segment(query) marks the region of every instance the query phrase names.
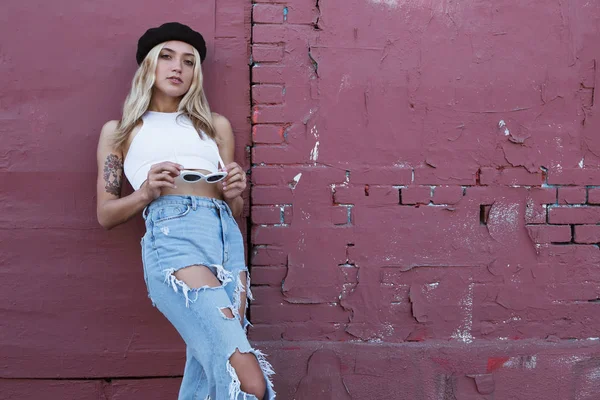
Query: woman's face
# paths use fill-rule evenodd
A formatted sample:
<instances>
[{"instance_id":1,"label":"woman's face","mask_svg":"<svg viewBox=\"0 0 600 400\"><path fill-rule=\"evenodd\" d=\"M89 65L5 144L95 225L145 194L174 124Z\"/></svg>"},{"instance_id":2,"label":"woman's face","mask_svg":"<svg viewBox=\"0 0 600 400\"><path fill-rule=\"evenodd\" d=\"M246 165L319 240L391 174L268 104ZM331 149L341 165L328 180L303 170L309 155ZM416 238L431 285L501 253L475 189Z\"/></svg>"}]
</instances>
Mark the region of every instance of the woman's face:
<instances>
[{"instance_id":1,"label":"woman's face","mask_svg":"<svg viewBox=\"0 0 600 400\"><path fill-rule=\"evenodd\" d=\"M195 59L193 52L193 47L189 44L179 41L168 41L164 46L159 55L155 72L156 76L154 88L169 96L176 97L182 97L190 88L193 78Z\"/></svg>"}]
</instances>

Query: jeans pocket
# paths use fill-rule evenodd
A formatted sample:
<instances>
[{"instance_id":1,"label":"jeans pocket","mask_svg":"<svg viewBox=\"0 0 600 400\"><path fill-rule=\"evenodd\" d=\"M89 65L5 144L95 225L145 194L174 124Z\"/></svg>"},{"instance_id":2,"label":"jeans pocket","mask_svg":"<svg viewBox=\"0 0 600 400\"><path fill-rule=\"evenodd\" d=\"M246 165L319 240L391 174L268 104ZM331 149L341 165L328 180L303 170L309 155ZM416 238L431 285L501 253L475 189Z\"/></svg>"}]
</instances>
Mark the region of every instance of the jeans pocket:
<instances>
[{"instance_id":1,"label":"jeans pocket","mask_svg":"<svg viewBox=\"0 0 600 400\"><path fill-rule=\"evenodd\" d=\"M158 224L162 222L175 219L180 218L186 215L190 212L191 208L189 205L181 204L170 204L162 207L155 211L153 217L154 223Z\"/></svg>"}]
</instances>

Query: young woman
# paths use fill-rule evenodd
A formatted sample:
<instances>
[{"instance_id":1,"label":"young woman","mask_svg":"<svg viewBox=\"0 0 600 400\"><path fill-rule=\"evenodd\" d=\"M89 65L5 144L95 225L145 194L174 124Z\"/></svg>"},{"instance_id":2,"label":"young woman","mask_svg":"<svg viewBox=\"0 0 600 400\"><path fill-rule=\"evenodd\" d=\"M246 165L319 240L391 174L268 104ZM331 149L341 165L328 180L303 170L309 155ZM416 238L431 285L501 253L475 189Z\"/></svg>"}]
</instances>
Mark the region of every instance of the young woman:
<instances>
[{"instance_id":1,"label":"young woman","mask_svg":"<svg viewBox=\"0 0 600 400\"><path fill-rule=\"evenodd\" d=\"M121 120L107 122L102 129L98 145L97 214L99 222L106 230L125 222L141 211L147 229L141 244L145 279L150 299L177 330L187 345L187 359L178 399L273 399L275 395L269 377L274 371L259 351L251 348L246 336L246 301L251 298L250 281L245 263L243 239L234 217L239 216L243 207L242 193L246 186L245 173L234 160L234 136L227 118L211 112L203 90L202 62L207 54L202 35L183 24L168 23L147 31L138 41L137 60L139 67L134 77L131 90L125 101ZM135 190L132 194L121 198L123 172Z\"/></svg>"}]
</instances>

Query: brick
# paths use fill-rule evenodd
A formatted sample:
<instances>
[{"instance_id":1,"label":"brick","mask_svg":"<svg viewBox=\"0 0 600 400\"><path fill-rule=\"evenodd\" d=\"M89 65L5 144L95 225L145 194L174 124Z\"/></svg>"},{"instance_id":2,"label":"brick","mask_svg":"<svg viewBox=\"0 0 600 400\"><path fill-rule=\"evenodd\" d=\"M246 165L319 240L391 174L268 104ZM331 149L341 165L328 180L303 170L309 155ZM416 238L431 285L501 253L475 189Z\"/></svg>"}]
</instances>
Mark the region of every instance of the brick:
<instances>
[{"instance_id":1,"label":"brick","mask_svg":"<svg viewBox=\"0 0 600 400\"><path fill-rule=\"evenodd\" d=\"M570 168L572 169L550 170L548 174L548 183L558 185L576 185L580 186L591 185L600 185L600 169L590 169Z\"/></svg>"},{"instance_id":2,"label":"brick","mask_svg":"<svg viewBox=\"0 0 600 400\"><path fill-rule=\"evenodd\" d=\"M287 22L291 24L315 24L320 16L318 10L315 6L315 2L304 1L293 3L288 5L288 9Z\"/></svg>"},{"instance_id":3,"label":"brick","mask_svg":"<svg viewBox=\"0 0 600 400\"><path fill-rule=\"evenodd\" d=\"M302 152L296 147L287 144L279 145L267 145L263 144L261 145L255 145L252 149L252 158L255 163L276 164L296 164L309 162L310 153L306 152Z\"/></svg>"},{"instance_id":4,"label":"brick","mask_svg":"<svg viewBox=\"0 0 600 400\"><path fill-rule=\"evenodd\" d=\"M415 175L414 184L425 185L476 185L476 171L468 168L455 167L455 168L446 167L442 168L424 167L419 167L414 170Z\"/></svg>"},{"instance_id":5,"label":"brick","mask_svg":"<svg viewBox=\"0 0 600 400\"><path fill-rule=\"evenodd\" d=\"M548 213L548 222L552 224L587 224L600 223L600 207L590 207L554 206L550 206Z\"/></svg>"},{"instance_id":6,"label":"brick","mask_svg":"<svg viewBox=\"0 0 600 400\"><path fill-rule=\"evenodd\" d=\"M282 223L282 212L281 207L275 206L253 206L251 213L252 222L255 224L278 224Z\"/></svg>"},{"instance_id":7,"label":"brick","mask_svg":"<svg viewBox=\"0 0 600 400\"><path fill-rule=\"evenodd\" d=\"M282 25L270 25L258 24L253 26L253 43L281 43L286 42L287 38L287 30L286 26Z\"/></svg>"},{"instance_id":8,"label":"brick","mask_svg":"<svg viewBox=\"0 0 600 400\"><path fill-rule=\"evenodd\" d=\"M282 103L284 98L283 91L283 86L281 85L259 84L261 85L252 85L252 100L253 104L278 104Z\"/></svg>"},{"instance_id":9,"label":"brick","mask_svg":"<svg viewBox=\"0 0 600 400\"><path fill-rule=\"evenodd\" d=\"M588 203L591 204L600 204L600 188L589 188L588 191Z\"/></svg>"},{"instance_id":10,"label":"brick","mask_svg":"<svg viewBox=\"0 0 600 400\"><path fill-rule=\"evenodd\" d=\"M571 229L570 225L529 225L527 228L530 237L534 242L539 244L548 243L552 243L571 242Z\"/></svg>"},{"instance_id":11,"label":"brick","mask_svg":"<svg viewBox=\"0 0 600 400\"><path fill-rule=\"evenodd\" d=\"M253 186L251 192L252 203L255 205L259 205L286 204L291 204L293 201L293 194L292 190L288 187L266 186Z\"/></svg>"},{"instance_id":12,"label":"brick","mask_svg":"<svg viewBox=\"0 0 600 400\"><path fill-rule=\"evenodd\" d=\"M283 226L254 226L252 230L252 243L256 245L282 245L286 240L287 235L289 235L289 227Z\"/></svg>"},{"instance_id":13,"label":"brick","mask_svg":"<svg viewBox=\"0 0 600 400\"><path fill-rule=\"evenodd\" d=\"M502 169L490 168L481 168L480 177L480 183L483 185L509 185L532 186L540 186L543 182L543 175L541 172L531 173L523 168L506 168Z\"/></svg>"},{"instance_id":14,"label":"brick","mask_svg":"<svg viewBox=\"0 0 600 400\"><path fill-rule=\"evenodd\" d=\"M412 179L412 168L388 167L364 167L350 170L350 183L355 184L391 185L407 185L411 183Z\"/></svg>"},{"instance_id":15,"label":"brick","mask_svg":"<svg viewBox=\"0 0 600 400\"><path fill-rule=\"evenodd\" d=\"M558 204L582 204L586 203L586 187L558 187Z\"/></svg>"},{"instance_id":16,"label":"brick","mask_svg":"<svg viewBox=\"0 0 600 400\"><path fill-rule=\"evenodd\" d=\"M600 225L575 225L574 241L577 243L584 243L588 244L595 243L600 243Z\"/></svg>"},{"instance_id":17,"label":"brick","mask_svg":"<svg viewBox=\"0 0 600 400\"><path fill-rule=\"evenodd\" d=\"M557 200L557 188L530 188L527 190L528 198L532 199L536 204L555 204Z\"/></svg>"},{"instance_id":18,"label":"brick","mask_svg":"<svg viewBox=\"0 0 600 400\"><path fill-rule=\"evenodd\" d=\"M251 271L251 285L267 285L280 287L287 274L287 267L283 266L252 266Z\"/></svg>"},{"instance_id":19,"label":"brick","mask_svg":"<svg viewBox=\"0 0 600 400\"><path fill-rule=\"evenodd\" d=\"M286 109L284 105L258 105L253 107L252 120L254 124L277 123L283 123L287 121L287 118L285 113Z\"/></svg>"},{"instance_id":20,"label":"brick","mask_svg":"<svg viewBox=\"0 0 600 400\"><path fill-rule=\"evenodd\" d=\"M341 186L335 188L334 197L334 202L338 204L353 204L361 196L365 196L365 190L364 186L355 186Z\"/></svg>"},{"instance_id":21,"label":"brick","mask_svg":"<svg viewBox=\"0 0 600 400\"><path fill-rule=\"evenodd\" d=\"M300 185L307 176L328 186L332 183L340 183L344 181L345 177L345 171L335 168L320 166L289 166L257 165L252 170L252 182L257 185L271 185L286 186L291 184L296 176L301 173Z\"/></svg>"},{"instance_id":22,"label":"brick","mask_svg":"<svg viewBox=\"0 0 600 400\"><path fill-rule=\"evenodd\" d=\"M331 219L334 225L343 225L349 223L348 218L349 212L348 214L349 207L345 206L339 206L335 207L331 207Z\"/></svg>"},{"instance_id":23,"label":"brick","mask_svg":"<svg viewBox=\"0 0 600 400\"><path fill-rule=\"evenodd\" d=\"M369 205L390 205L399 203L399 198L398 189L390 187L382 187L366 185L362 186L344 186L336 187L334 195L334 202L340 204Z\"/></svg>"},{"instance_id":24,"label":"brick","mask_svg":"<svg viewBox=\"0 0 600 400\"><path fill-rule=\"evenodd\" d=\"M463 197L463 188L459 186L440 186L434 188L433 203L436 204L455 204L459 202Z\"/></svg>"},{"instance_id":25,"label":"brick","mask_svg":"<svg viewBox=\"0 0 600 400\"><path fill-rule=\"evenodd\" d=\"M284 6L280 4L254 4L252 10L253 22L256 23L276 24L280 24L284 22Z\"/></svg>"},{"instance_id":26,"label":"brick","mask_svg":"<svg viewBox=\"0 0 600 400\"><path fill-rule=\"evenodd\" d=\"M253 294L254 300L252 303L253 307L256 305L268 305L279 304L285 301L284 294L283 296L281 285L278 287L270 286L266 286L256 286L251 288Z\"/></svg>"},{"instance_id":27,"label":"brick","mask_svg":"<svg viewBox=\"0 0 600 400\"><path fill-rule=\"evenodd\" d=\"M429 204L431 196L431 188L424 186L411 186L413 187L401 188L401 204L405 205L424 204Z\"/></svg>"},{"instance_id":28,"label":"brick","mask_svg":"<svg viewBox=\"0 0 600 400\"><path fill-rule=\"evenodd\" d=\"M284 68L280 66L266 65L254 65L252 68L252 83L284 83Z\"/></svg>"},{"instance_id":29,"label":"brick","mask_svg":"<svg viewBox=\"0 0 600 400\"><path fill-rule=\"evenodd\" d=\"M252 46L252 60L255 62L279 62L283 59L284 53L284 47L280 45L257 44Z\"/></svg>"},{"instance_id":30,"label":"brick","mask_svg":"<svg viewBox=\"0 0 600 400\"><path fill-rule=\"evenodd\" d=\"M280 125L264 124L253 125L252 131L253 143L275 144L279 144L283 143L284 139L283 135L284 127Z\"/></svg>"},{"instance_id":31,"label":"brick","mask_svg":"<svg viewBox=\"0 0 600 400\"><path fill-rule=\"evenodd\" d=\"M270 246L254 246L252 253L252 258L251 262L252 266L252 270L254 270L255 266L287 266L287 253L282 248Z\"/></svg>"}]
</instances>

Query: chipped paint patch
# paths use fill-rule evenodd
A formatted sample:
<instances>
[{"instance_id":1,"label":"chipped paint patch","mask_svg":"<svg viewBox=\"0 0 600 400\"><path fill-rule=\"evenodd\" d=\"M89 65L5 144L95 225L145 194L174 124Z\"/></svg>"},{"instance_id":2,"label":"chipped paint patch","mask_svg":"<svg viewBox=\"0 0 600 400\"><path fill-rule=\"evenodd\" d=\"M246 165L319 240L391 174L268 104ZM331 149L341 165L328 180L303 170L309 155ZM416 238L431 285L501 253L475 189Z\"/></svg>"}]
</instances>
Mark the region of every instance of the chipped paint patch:
<instances>
[{"instance_id":1,"label":"chipped paint patch","mask_svg":"<svg viewBox=\"0 0 600 400\"><path fill-rule=\"evenodd\" d=\"M339 91L338 93L342 91L344 89L350 86L350 75L346 74L341 78L341 81Z\"/></svg>"},{"instance_id":2,"label":"chipped paint patch","mask_svg":"<svg viewBox=\"0 0 600 400\"><path fill-rule=\"evenodd\" d=\"M314 148L311 151L310 156L310 160L317 162L319 151L319 142L318 140L315 144Z\"/></svg>"},{"instance_id":3,"label":"chipped paint patch","mask_svg":"<svg viewBox=\"0 0 600 400\"><path fill-rule=\"evenodd\" d=\"M510 131L509 130L506 126L506 124L504 120L500 120L498 124L498 126L500 129L504 128L504 134L505 136L509 136L510 135Z\"/></svg>"},{"instance_id":4,"label":"chipped paint patch","mask_svg":"<svg viewBox=\"0 0 600 400\"><path fill-rule=\"evenodd\" d=\"M529 356L512 357L502 365L507 368L518 368L527 369L531 370L536 368L537 364L537 355Z\"/></svg>"},{"instance_id":5,"label":"chipped paint patch","mask_svg":"<svg viewBox=\"0 0 600 400\"><path fill-rule=\"evenodd\" d=\"M500 204L496 204L492 207L490 211L489 220L498 222L502 222L507 225L512 226L516 228L518 223L519 211L519 204L513 204L508 205Z\"/></svg>"},{"instance_id":6,"label":"chipped paint patch","mask_svg":"<svg viewBox=\"0 0 600 400\"><path fill-rule=\"evenodd\" d=\"M374 4L383 4L388 6L389 7L394 8L398 7L398 0L369 0Z\"/></svg>"},{"instance_id":7,"label":"chipped paint patch","mask_svg":"<svg viewBox=\"0 0 600 400\"><path fill-rule=\"evenodd\" d=\"M319 138L319 134L316 126L311 127L311 133L314 137L316 140L316 142L313 148L310 153L310 160L316 162L318 158L319 152L319 143L320 145Z\"/></svg>"},{"instance_id":8,"label":"chipped paint patch","mask_svg":"<svg viewBox=\"0 0 600 400\"><path fill-rule=\"evenodd\" d=\"M474 283L470 283L468 287L468 291L465 297L461 300L460 305L464 313L464 317L462 322L458 329L453 333L451 337L465 343L469 343L473 342L473 337L471 333L472 329L473 321L473 301Z\"/></svg>"}]
</instances>

